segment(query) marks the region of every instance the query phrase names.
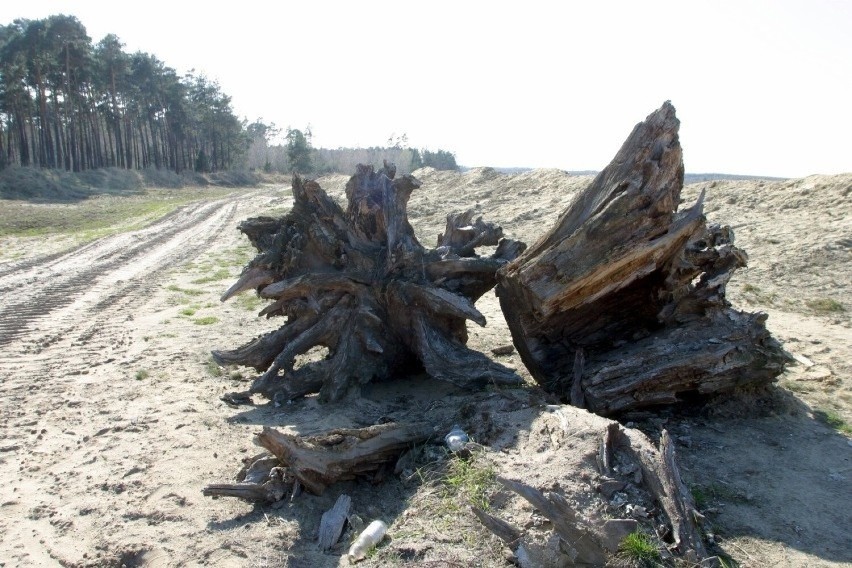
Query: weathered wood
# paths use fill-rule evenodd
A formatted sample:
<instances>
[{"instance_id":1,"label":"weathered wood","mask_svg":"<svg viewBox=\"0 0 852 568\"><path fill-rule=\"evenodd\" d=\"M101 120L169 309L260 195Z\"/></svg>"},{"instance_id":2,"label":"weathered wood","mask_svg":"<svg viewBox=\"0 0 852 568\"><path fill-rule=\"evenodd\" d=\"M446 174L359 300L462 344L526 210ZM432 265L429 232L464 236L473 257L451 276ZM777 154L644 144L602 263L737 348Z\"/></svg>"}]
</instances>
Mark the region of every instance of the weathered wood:
<instances>
[{"instance_id":1,"label":"weathered wood","mask_svg":"<svg viewBox=\"0 0 852 568\"><path fill-rule=\"evenodd\" d=\"M330 485L338 481L353 479L360 475L372 474L381 466L396 459L403 451L413 444L423 442L433 434L433 428L427 424L406 424L388 423L360 429L335 429L316 436L301 436L284 433L266 426L255 438L256 443L270 451L286 466L288 473L294 477L311 493L319 495Z\"/></svg>"},{"instance_id":2,"label":"weathered wood","mask_svg":"<svg viewBox=\"0 0 852 568\"><path fill-rule=\"evenodd\" d=\"M568 207L554 227L519 257L499 270L497 292L516 347L532 375L542 386L596 412L609 414L640 406L676 402L687 393L715 393L773 381L782 371L786 359L780 346L765 329L765 315L743 313L732 309L725 297L725 286L735 269L746 264L746 254L733 246L733 232L727 227L707 226L702 210L704 197L685 211L677 212L683 181L683 163L674 108L668 102L635 128L614 159Z\"/></svg>"},{"instance_id":3,"label":"weathered wood","mask_svg":"<svg viewBox=\"0 0 852 568\"><path fill-rule=\"evenodd\" d=\"M205 487L202 492L204 496L219 497L236 497L250 502L267 503L274 503L281 500L292 488L293 482L277 458L265 453L247 459L244 466L236 476L237 483L212 484Z\"/></svg>"},{"instance_id":4,"label":"weathered wood","mask_svg":"<svg viewBox=\"0 0 852 568\"><path fill-rule=\"evenodd\" d=\"M318 391L322 401L338 400L354 388L367 382L401 376L407 370L421 365L431 376L471 388L487 383L518 384L523 380L513 371L464 346L467 340L466 319L485 326L485 317L473 306L476 300L496 283L496 271L523 251L525 244L503 239L501 228L478 219L472 223L472 212L448 216L448 228L437 249L425 249L417 239L407 217L408 198L421 183L409 175L394 180L395 166L388 164L380 171L361 165L346 186L347 206L345 211L312 180L293 177L294 208L282 218L259 217L242 222L239 227L259 252L249 264L238 281L223 295L223 300L243 291L255 289L261 298L272 300L259 314L266 317L287 316L285 325L234 350L212 352L219 364L243 364L263 372L245 393L235 393L237 399L256 393L281 401ZM329 349L326 358L296 368L296 357L319 345ZM476 246L499 245L491 256L476 256Z\"/></svg>"},{"instance_id":5,"label":"weathered wood","mask_svg":"<svg viewBox=\"0 0 852 568\"><path fill-rule=\"evenodd\" d=\"M661 435L659 450L639 431L618 427L615 436L615 445L618 450L628 453L641 467L643 484L661 505L671 525L674 548L679 554L693 561L700 561L708 556L698 522L700 517L691 494L681 477L675 454L674 446L668 433L664 429Z\"/></svg>"},{"instance_id":6,"label":"weathered wood","mask_svg":"<svg viewBox=\"0 0 852 568\"><path fill-rule=\"evenodd\" d=\"M320 549L327 550L333 547L337 542L341 535L351 508L351 498L347 494L340 495L331 509L322 514L318 536L318 544Z\"/></svg>"}]
</instances>

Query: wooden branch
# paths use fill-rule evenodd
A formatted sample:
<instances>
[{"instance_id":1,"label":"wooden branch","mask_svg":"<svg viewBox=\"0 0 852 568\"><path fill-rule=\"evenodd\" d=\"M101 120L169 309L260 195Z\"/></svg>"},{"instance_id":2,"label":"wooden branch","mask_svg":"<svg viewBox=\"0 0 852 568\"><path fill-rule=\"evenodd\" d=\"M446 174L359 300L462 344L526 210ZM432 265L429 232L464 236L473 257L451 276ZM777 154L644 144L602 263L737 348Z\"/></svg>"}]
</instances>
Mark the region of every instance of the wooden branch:
<instances>
[{"instance_id":1,"label":"wooden branch","mask_svg":"<svg viewBox=\"0 0 852 568\"><path fill-rule=\"evenodd\" d=\"M273 503L281 500L291 489L293 484L277 458L265 453L248 459L246 465L237 475L237 483L212 484L205 487L202 491L203 495L214 497L234 497L251 502L266 503Z\"/></svg>"}]
</instances>

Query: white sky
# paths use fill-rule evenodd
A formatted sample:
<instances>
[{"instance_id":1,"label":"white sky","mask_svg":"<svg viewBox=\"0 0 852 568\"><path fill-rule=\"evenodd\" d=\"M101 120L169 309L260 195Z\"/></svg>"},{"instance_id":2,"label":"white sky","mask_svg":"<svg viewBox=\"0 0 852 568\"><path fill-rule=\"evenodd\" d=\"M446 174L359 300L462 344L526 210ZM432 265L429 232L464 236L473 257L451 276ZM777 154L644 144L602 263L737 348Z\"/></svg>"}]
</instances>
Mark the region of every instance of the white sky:
<instances>
[{"instance_id":1,"label":"white sky","mask_svg":"<svg viewBox=\"0 0 852 568\"><path fill-rule=\"evenodd\" d=\"M551 167L571 170L601 169L610 161L633 126L668 99L678 110L686 171L799 177L852 171L852 2L844 0L594 1L448 1L408 2L279 0L274 2L244 0L230 3L166 1L127 2L26 0L0 2L0 25L19 17L34 19L60 13L78 16L95 43L109 32L120 36L128 51L149 51L182 74L192 68L219 82L239 116L299 128L311 124L316 147L381 146L392 133L407 133L410 146L453 150L460 165Z\"/></svg>"}]
</instances>

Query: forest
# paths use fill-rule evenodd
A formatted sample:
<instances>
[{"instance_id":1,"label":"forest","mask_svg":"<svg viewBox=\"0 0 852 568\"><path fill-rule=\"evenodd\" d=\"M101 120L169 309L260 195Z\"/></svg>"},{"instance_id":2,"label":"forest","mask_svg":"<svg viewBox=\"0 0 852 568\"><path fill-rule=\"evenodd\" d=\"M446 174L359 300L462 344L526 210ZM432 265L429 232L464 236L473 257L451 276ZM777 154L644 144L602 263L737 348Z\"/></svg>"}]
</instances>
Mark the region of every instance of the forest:
<instances>
[{"instance_id":1,"label":"forest","mask_svg":"<svg viewBox=\"0 0 852 568\"><path fill-rule=\"evenodd\" d=\"M111 33L94 44L81 21L71 15L55 15L39 20L17 19L9 25L0 25L0 170L8 166L45 168L76 172L104 168L213 172L241 169L286 173L296 171L307 174L336 171L349 172L360 162L380 164L382 159L396 160L405 172L427 165L440 169L458 169L453 153L443 150L432 151L407 148L405 136L390 140L387 148L340 148L332 151L312 147L310 128L299 130L288 127L282 143L278 137L280 129L259 119L250 123L234 114L231 97L224 93L217 82L193 71L182 75L151 54L143 52L127 53L121 40Z\"/></svg>"}]
</instances>

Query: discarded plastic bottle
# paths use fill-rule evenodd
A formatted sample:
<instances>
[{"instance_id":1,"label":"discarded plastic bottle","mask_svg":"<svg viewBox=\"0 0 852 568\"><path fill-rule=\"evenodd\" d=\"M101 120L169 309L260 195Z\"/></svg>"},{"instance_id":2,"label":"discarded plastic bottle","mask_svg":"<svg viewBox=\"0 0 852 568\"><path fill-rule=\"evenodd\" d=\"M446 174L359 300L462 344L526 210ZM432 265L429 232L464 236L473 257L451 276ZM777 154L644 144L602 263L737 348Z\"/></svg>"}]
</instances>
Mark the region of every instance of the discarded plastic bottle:
<instances>
[{"instance_id":1,"label":"discarded plastic bottle","mask_svg":"<svg viewBox=\"0 0 852 568\"><path fill-rule=\"evenodd\" d=\"M387 531L387 526L382 520L374 520L358 537L349 549L348 556L350 561L358 561L364 559L371 548L377 545L383 538Z\"/></svg>"},{"instance_id":2,"label":"discarded plastic bottle","mask_svg":"<svg viewBox=\"0 0 852 568\"><path fill-rule=\"evenodd\" d=\"M469 437L467 433L462 430L460 426L454 425L452 429L445 437L445 442L448 448L453 452L457 452L464 448L465 444L469 441Z\"/></svg>"}]
</instances>

